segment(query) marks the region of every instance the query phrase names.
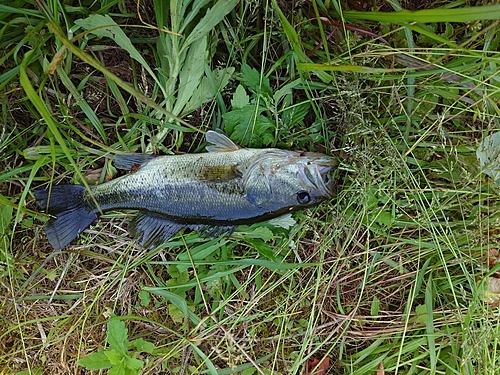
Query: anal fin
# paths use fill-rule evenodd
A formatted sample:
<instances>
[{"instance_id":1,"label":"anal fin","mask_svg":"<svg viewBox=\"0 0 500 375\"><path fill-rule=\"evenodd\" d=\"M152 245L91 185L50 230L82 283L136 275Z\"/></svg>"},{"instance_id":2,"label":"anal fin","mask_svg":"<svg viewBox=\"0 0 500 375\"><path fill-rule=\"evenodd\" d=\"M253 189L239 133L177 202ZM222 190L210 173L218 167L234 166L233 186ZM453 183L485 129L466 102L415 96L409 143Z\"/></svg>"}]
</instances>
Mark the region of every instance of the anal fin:
<instances>
[{"instance_id":1,"label":"anal fin","mask_svg":"<svg viewBox=\"0 0 500 375\"><path fill-rule=\"evenodd\" d=\"M158 246L167 241L174 235L182 229L185 225L175 222L160 214L148 211L146 211L137 215L131 223L129 227L129 230L134 237L136 237L140 245L147 248L152 248Z\"/></svg>"},{"instance_id":2,"label":"anal fin","mask_svg":"<svg viewBox=\"0 0 500 375\"><path fill-rule=\"evenodd\" d=\"M236 226L232 225L189 224L185 224L179 223L163 215L149 211L143 211L134 218L129 227L130 233L136 238L141 246L148 248L152 248L160 245L167 241L183 228L188 228L197 232L203 237L216 238L223 234L231 235Z\"/></svg>"}]
</instances>

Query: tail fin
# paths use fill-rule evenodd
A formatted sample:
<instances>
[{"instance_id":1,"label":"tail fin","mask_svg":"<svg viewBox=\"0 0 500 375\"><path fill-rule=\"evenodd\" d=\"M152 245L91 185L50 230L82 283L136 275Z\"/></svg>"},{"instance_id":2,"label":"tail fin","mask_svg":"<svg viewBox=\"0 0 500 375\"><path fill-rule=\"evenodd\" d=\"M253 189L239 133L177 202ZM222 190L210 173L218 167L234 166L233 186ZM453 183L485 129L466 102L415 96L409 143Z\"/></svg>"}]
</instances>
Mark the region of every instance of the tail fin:
<instances>
[{"instance_id":1,"label":"tail fin","mask_svg":"<svg viewBox=\"0 0 500 375\"><path fill-rule=\"evenodd\" d=\"M67 245L74 239L97 218L96 212L90 209L83 198L86 188L81 185L53 185L49 195L49 190L45 188L39 188L34 191L38 205L43 209L47 209L48 213L57 217L49 220L45 228L45 232L51 245L57 250L61 249Z\"/></svg>"}]
</instances>

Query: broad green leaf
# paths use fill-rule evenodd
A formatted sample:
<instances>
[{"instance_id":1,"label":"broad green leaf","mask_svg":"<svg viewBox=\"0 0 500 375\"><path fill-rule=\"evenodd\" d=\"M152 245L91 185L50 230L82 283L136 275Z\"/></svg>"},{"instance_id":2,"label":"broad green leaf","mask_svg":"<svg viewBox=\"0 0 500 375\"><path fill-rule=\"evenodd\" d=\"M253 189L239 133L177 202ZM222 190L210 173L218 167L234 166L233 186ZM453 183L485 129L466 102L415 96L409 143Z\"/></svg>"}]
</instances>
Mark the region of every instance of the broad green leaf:
<instances>
[{"instance_id":1,"label":"broad green leaf","mask_svg":"<svg viewBox=\"0 0 500 375\"><path fill-rule=\"evenodd\" d=\"M184 321L186 317L186 316L178 307L173 304L169 304L168 307L168 312L171 319L176 323L182 324Z\"/></svg>"},{"instance_id":2,"label":"broad green leaf","mask_svg":"<svg viewBox=\"0 0 500 375\"><path fill-rule=\"evenodd\" d=\"M124 361L122 361L115 365L109 370L107 375L133 375L137 374L137 371L130 373L127 368Z\"/></svg>"},{"instance_id":3,"label":"broad green leaf","mask_svg":"<svg viewBox=\"0 0 500 375\"><path fill-rule=\"evenodd\" d=\"M252 238L256 239L260 239L266 241L268 241L273 238L273 234L271 230L264 226L253 227L249 226L240 226L239 231L233 234L234 238L248 239Z\"/></svg>"},{"instance_id":4,"label":"broad green leaf","mask_svg":"<svg viewBox=\"0 0 500 375\"><path fill-rule=\"evenodd\" d=\"M183 110L183 115L187 114L197 109L207 102L214 99L219 92L227 85L235 70L232 66L224 69L216 69L211 72L208 68L205 72L205 76L202 77L201 82L197 90L193 93L189 102Z\"/></svg>"},{"instance_id":5,"label":"broad green leaf","mask_svg":"<svg viewBox=\"0 0 500 375\"><path fill-rule=\"evenodd\" d=\"M194 42L190 47L185 61L179 75L179 83L177 96L173 112L176 115L180 114L182 110L189 101L192 95L197 91L204 73L208 51L207 53L207 37L203 37Z\"/></svg>"},{"instance_id":6,"label":"broad green leaf","mask_svg":"<svg viewBox=\"0 0 500 375\"><path fill-rule=\"evenodd\" d=\"M138 339L137 339L132 342L132 346L136 348L138 352L143 352L150 353L150 354L154 351L155 347L156 346L152 343L144 340L145 339L140 338ZM149 293L145 292L146 293L149 295Z\"/></svg>"},{"instance_id":7,"label":"broad green leaf","mask_svg":"<svg viewBox=\"0 0 500 375\"><path fill-rule=\"evenodd\" d=\"M135 358L129 357L127 356L125 359L125 365L130 369L138 370L139 369L144 365L144 362Z\"/></svg>"},{"instance_id":8,"label":"broad green leaf","mask_svg":"<svg viewBox=\"0 0 500 375\"><path fill-rule=\"evenodd\" d=\"M10 226L10 222L12 221L13 213L13 207L9 205L1 205L0 208L0 239L3 235L8 233L8 229Z\"/></svg>"},{"instance_id":9,"label":"broad green leaf","mask_svg":"<svg viewBox=\"0 0 500 375\"><path fill-rule=\"evenodd\" d=\"M234 110L223 115L225 122L225 130L232 140L243 146L258 147L271 144L274 140L274 136L273 131L275 127L274 123L272 122L264 116L259 114L265 109L254 104L250 104L240 109Z\"/></svg>"},{"instance_id":10,"label":"broad green leaf","mask_svg":"<svg viewBox=\"0 0 500 375\"><path fill-rule=\"evenodd\" d=\"M16 374L14 375L43 375L43 369L39 368L33 369L32 367L30 370L26 370L14 373Z\"/></svg>"},{"instance_id":11,"label":"broad green leaf","mask_svg":"<svg viewBox=\"0 0 500 375\"><path fill-rule=\"evenodd\" d=\"M283 215L269 220L269 224L274 226L276 227L280 227L287 230L289 229L297 223L296 221L290 213Z\"/></svg>"},{"instance_id":12,"label":"broad green leaf","mask_svg":"<svg viewBox=\"0 0 500 375\"><path fill-rule=\"evenodd\" d=\"M493 179L493 181L498 183L500 179L500 132L498 132L485 137L480 144L476 152L476 155L479 160L482 171Z\"/></svg>"},{"instance_id":13,"label":"broad green leaf","mask_svg":"<svg viewBox=\"0 0 500 375\"><path fill-rule=\"evenodd\" d=\"M186 48L198 39L205 36L219 23L220 23L225 16L234 9L238 1L239 0L226 0L216 2L214 6L206 12L205 16L201 19L186 39L183 46L183 49Z\"/></svg>"},{"instance_id":14,"label":"broad green leaf","mask_svg":"<svg viewBox=\"0 0 500 375\"><path fill-rule=\"evenodd\" d=\"M113 365L115 365L119 363L125 356L122 354L117 353L115 350L111 349L112 350L107 350L104 352L109 361Z\"/></svg>"},{"instance_id":15,"label":"broad green leaf","mask_svg":"<svg viewBox=\"0 0 500 375\"><path fill-rule=\"evenodd\" d=\"M77 360L77 364L86 368L90 370L97 370L102 369L109 368L113 365L109 360L104 350L99 350L98 352L92 353L86 357L78 361Z\"/></svg>"},{"instance_id":16,"label":"broad green leaf","mask_svg":"<svg viewBox=\"0 0 500 375\"><path fill-rule=\"evenodd\" d=\"M380 300L375 296L374 295L371 306L370 313L372 316L376 316L379 314L380 306Z\"/></svg>"},{"instance_id":17,"label":"broad green leaf","mask_svg":"<svg viewBox=\"0 0 500 375\"><path fill-rule=\"evenodd\" d=\"M182 284L186 283L189 279L189 275L187 271L186 270L182 270L182 271L179 269L177 264L175 264L168 268L167 272L172 278L173 279L167 281L167 285L175 285Z\"/></svg>"},{"instance_id":18,"label":"broad green leaf","mask_svg":"<svg viewBox=\"0 0 500 375\"><path fill-rule=\"evenodd\" d=\"M421 304L416 306L415 311L417 318L417 322L422 323L427 323L428 318L427 307L425 304Z\"/></svg>"},{"instance_id":19,"label":"broad green leaf","mask_svg":"<svg viewBox=\"0 0 500 375\"><path fill-rule=\"evenodd\" d=\"M128 331L125 326L124 322L117 320L110 320L107 325L107 341L111 348L115 350L118 354L127 355L127 345L128 347L127 335Z\"/></svg>"},{"instance_id":20,"label":"broad green leaf","mask_svg":"<svg viewBox=\"0 0 500 375\"><path fill-rule=\"evenodd\" d=\"M261 76L260 72L253 68L250 68L247 64L243 64L242 69L243 81L246 86L254 91L259 94L264 94L268 97L272 97L273 95L269 80L266 76Z\"/></svg>"},{"instance_id":21,"label":"broad green leaf","mask_svg":"<svg viewBox=\"0 0 500 375\"><path fill-rule=\"evenodd\" d=\"M377 223L381 225L383 227L390 227L393 223L395 219L393 215L389 212L381 209L378 213L377 212L376 219Z\"/></svg>"},{"instance_id":22,"label":"broad green leaf","mask_svg":"<svg viewBox=\"0 0 500 375\"><path fill-rule=\"evenodd\" d=\"M241 109L247 105L248 105L250 101L248 95L246 91L242 85L238 85L233 95L233 97L231 101L232 109Z\"/></svg>"},{"instance_id":23,"label":"broad green leaf","mask_svg":"<svg viewBox=\"0 0 500 375\"><path fill-rule=\"evenodd\" d=\"M140 291L142 292L139 292L138 296L140 299L140 305L144 307L148 306L151 300L150 298L150 294L145 291Z\"/></svg>"},{"instance_id":24,"label":"broad green leaf","mask_svg":"<svg viewBox=\"0 0 500 375\"><path fill-rule=\"evenodd\" d=\"M233 139L233 141L245 146L249 143L251 135L253 132L253 128L254 120L260 113L263 109L257 108L254 104L250 104L240 109L233 110L223 115L225 129L225 133ZM238 136L233 137L232 134L237 126L240 126L240 130ZM244 131L241 135L241 127L243 127ZM246 134L248 131L248 135Z\"/></svg>"}]
</instances>

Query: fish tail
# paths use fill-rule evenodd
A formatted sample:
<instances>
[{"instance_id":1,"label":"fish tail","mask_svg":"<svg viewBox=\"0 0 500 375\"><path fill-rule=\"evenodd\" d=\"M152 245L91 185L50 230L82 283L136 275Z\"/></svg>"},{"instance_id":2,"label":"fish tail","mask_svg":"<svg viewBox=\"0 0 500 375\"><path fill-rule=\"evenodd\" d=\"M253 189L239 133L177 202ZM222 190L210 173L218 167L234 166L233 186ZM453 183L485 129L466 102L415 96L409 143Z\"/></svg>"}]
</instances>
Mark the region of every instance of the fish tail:
<instances>
[{"instance_id":1,"label":"fish tail","mask_svg":"<svg viewBox=\"0 0 500 375\"><path fill-rule=\"evenodd\" d=\"M50 243L56 250L62 249L74 239L97 218L95 209L90 207L85 199L86 190L85 186L79 185L54 185L50 190L50 196L47 188L39 188L34 191L37 203L42 209L46 209L48 213L56 217L49 220L45 227L45 232Z\"/></svg>"}]
</instances>

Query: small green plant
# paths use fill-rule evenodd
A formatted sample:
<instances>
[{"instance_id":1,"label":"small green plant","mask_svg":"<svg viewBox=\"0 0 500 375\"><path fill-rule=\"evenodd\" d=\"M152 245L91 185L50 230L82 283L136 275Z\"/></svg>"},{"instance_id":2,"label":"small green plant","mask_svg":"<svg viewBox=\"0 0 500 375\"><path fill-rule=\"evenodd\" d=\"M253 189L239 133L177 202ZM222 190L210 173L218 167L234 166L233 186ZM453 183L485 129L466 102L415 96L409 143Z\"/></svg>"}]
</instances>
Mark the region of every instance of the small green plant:
<instances>
[{"instance_id":1,"label":"small green plant","mask_svg":"<svg viewBox=\"0 0 500 375\"><path fill-rule=\"evenodd\" d=\"M234 141L244 146L259 147L272 145L276 141L275 132L288 130L292 127L302 124L303 120L310 108L310 103L306 101L302 103L291 105L292 97L292 89L299 86L299 80L288 83L274 93L269 78L263 75L255 69L243 64L241 71L242 75L241 82L236 89L231 101L232 110L223 115L225 131Z\"/></svg>"},{"instance_id":2,"label":"small green plant","mask_svg":"<svg viewBox=\"0 0 500 375\"><path fill-rule=\"evenodd\" d=\"M155 348L154 344L146 341L141 338L129 342L127 337L128 331L125 325L122 321L111 319L107 325L107 336L106 340L109 345L109 349L102 349L95 353L91 354L76 363L90 370L110 369L108 372L109 375L120 375L118 374L130 375L139 374L139 370L144 366L144 361L140 360L136 358L137 354L143 352L151 354ZM133 348L137 349L134 351L129 351Z\"/></svg>"}]
</instances>

